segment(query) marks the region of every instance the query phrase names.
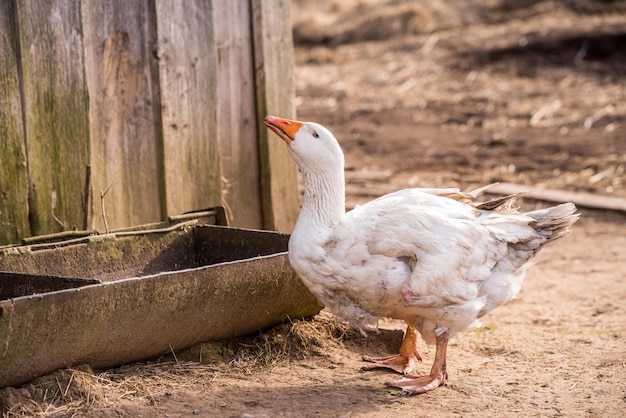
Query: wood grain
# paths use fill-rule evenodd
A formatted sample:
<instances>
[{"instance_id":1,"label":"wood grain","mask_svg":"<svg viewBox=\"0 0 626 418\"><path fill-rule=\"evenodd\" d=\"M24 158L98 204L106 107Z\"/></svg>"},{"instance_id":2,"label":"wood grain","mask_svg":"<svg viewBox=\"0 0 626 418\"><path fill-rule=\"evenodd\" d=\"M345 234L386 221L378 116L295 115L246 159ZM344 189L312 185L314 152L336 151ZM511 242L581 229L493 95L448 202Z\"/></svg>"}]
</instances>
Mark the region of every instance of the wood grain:
<instances>
[{"instance_id":1,"label":"wood grain","mask_svg":"<svg viewBox=\"0 0 626 418\"><path fill-rule=\"evenodd\" d=\"M191 0L183 2L175 0L161 0L156 3L158 27L158 49L163 131L163 154L167 215L174 215L193 210L221 205L221 167L217 128L217 65L218 59L214 34L213 1ZM234 3L228 2L229 7Z\"/></svg>"},{"instance_id":2,"label":"wood grain","mask_svg":"<svg viewBox=\"0 0 626 418\"><path fill-rule=\"evenodd\" d=\"M16 21L16 10L12 1L1 1L0 6L0 147L1 152L0 165L0 245L8 243L17 243L21 237L30 235L30 228L28 218L28 186L26 153L24 137L20 87L19 83L18 60L19 54Z\"/></svg>"},{"instance_id":3,"label":"wood grain","mask_svg":"<svg viewBox=\"0 0 626 418\"><path fill-rule=\"evenodd\" d=\"M92 188L95 195L92 227L102 230L99 192L112 186L105 199L108 226L113 229L161 220L165 215L164 184L162 176L162 150L158 72L155 56L156 46L155 10L153 2L116 0L108 1L86 0L81 3L84 23L86 70L90 101L89 113L91 141Z\"/></svg>"},{"instance_id":4,"label":"wood grain","mask_svg":"<svg viewBox=\"0 0 626 418\"><path fill-rule=\"evenodd\" d=\"M292 230L298 215L300 202L298 190L297 168L290 156L284 143L275 137L270 137L263 123L265 117L269 114L285 118L295 118L294 97L294 78L293 69L294 55L290 19L290 3L277 0L251 0L253 15L253 34L254 40L257 98L257 114L259 131L259 141L264 224L264 228L287 232Z\"/></svg>"},{"instance_id":5,"label":"wood grain","mask_svg":"<svg viewBox=\"0 0 626 418\"><path fill-rule=\"evenodd\" d=\"M252 13L249 1L239 1L233 2L215 1L214 6L218 56L218 102L217 117L219 125L218 133L220 145L223 176L224 180L223 201L228 210L230 225L248 228L263 228L263 223L260 181L258 132L256 109L255 77L251 25Z\"/></svg>"},{"instance_id":6,"label":"wood grain","mask_svg":"<svg viewBox=\"0 0 626 418\"><path fill-rule=\"evenodd\" d=\"M19 24L24 86L25 126L29 173L32 189L30 208L31 232L36 235L83 227L83 198L85 166L89 163L89 118L87 88L85 81L80 3L67 0L24 0L18 2L17 12Z\"/></svg>"}]
</instances>

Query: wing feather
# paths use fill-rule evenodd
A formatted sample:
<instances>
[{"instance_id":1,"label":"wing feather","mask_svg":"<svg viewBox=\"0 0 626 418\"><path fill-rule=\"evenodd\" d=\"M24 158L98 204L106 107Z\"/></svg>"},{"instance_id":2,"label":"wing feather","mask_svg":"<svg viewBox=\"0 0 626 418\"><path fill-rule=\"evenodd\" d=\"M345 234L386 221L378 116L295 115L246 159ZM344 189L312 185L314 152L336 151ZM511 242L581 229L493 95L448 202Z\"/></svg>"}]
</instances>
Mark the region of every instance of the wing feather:
<instances>
[{"instance_id":1,"label":"wing feather","mask_svg":"<svg viewBox=\"0 0 626 418\"><path fill-rule=\"evenodd\" d=\"M335 243L335 254L343 254L344 260L355 265L362 264L376 256L382 256L406 261L412 267L403 286L405 303L412 306L437 307L479 299L481 295L481 284L491 276L497 264L510 254L509 243L534 239L534 230L527 225L531 218L518 213L502 213L478 209L460 199L446 198L454 189L406 189L376 199L347 213L344 223L335 230L329 242Z\"/></svg>"}]
</instances>

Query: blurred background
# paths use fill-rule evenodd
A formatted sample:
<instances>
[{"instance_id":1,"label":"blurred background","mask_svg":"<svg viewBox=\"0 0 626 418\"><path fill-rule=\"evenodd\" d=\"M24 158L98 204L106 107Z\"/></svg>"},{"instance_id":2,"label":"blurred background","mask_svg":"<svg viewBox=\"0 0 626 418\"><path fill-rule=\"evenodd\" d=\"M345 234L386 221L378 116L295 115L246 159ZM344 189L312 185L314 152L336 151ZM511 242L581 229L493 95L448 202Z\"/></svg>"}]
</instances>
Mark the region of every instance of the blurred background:
<instances>
[{"instance_id":1,"label":"blurred background","mask_svg":"<svg viewBox=\"0 0 626 418\"><path fill-rule=\"evenodd\" d=\"M298 118L323 123L335 133L347 155L349 206L376 195L405 186L466 188L496 181L572 191L626 197L626 157L626 84L626 1L565 0L561 1L448 0L422 1L366 0L292 1L292 17L296 62L296 101Z\"/></svg>"}]
</instances>

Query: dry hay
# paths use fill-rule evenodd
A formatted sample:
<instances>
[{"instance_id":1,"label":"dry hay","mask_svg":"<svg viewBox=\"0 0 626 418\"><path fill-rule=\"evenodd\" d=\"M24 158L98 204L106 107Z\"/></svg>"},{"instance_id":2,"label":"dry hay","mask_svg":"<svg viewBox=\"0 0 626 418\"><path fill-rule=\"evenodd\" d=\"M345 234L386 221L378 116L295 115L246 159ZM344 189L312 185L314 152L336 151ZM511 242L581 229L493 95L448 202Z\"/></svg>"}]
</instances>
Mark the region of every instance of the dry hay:
<instances>
[{"instance_id":1,"label":"dry hay","mask_svg":"<svg viewBox=\"0 0 626 418\"><path fill-rule=\"evenodd\" d=\"M0 409L4 417L47 416L73 416L91 413L126 400L152 405L157 404L159 399L169 396L171 392L185 388L200 390L211 386L218 375L251 375L261 370L314 356L325 356L334 350L364 340L359 331L332 318L319 316L309 320L299 320L280 325L257 335L204 343L151 361L135 363L95 373L88 365L56 371L19 388L5 388L0 391Z\"/></svg>"},{"instance_id":2,"label":"dry hay","mask_svg":"<svg viewBox=\"0 0 626 418\"><path fill-rule=\"evenodd\" d=\"M238 342L229 365L250 373L257 367L272 367L292 361L299 360L312 356L325 356L332 349L341 347L346 343L361 338L358 331L341 322L331 319L316 318L309 321L305 320L293 321L287 324L280 325L251 339L244 339Z\"/></svg>"},{"instance_id":3,"label":"dry hay","mask_svg":"<svg viewBox=\"0 0 626 418\"><path fill-rule=\"evenodd\" d=\"M36 416L70 414L83 408L103 401L106 382L103 378L94 374L87 365L71 369L58 370L46 376L38 378L26 386L19 388L5 388L0 391L0 406L4 417L23 416Z\"/></svg>"}]
</instances>

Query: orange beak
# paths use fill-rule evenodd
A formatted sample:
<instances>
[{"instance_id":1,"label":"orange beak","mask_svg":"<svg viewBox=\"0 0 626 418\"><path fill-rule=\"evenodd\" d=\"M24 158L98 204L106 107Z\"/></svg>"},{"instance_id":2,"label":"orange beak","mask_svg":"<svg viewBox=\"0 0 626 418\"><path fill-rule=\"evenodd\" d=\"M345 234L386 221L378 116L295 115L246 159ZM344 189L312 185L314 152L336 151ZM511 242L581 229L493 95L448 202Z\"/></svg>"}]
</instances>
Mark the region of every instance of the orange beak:
<instances>
[{"instance_id":1,"label":"orange beak","mask_svg":"<svg viewBox=\"0 0 626 418\"><path fill-rule=\"evenodd\" d=\"M299 129L303 126L303 122L291 120L278 118L273 116L267 116L265 119L265 125L282 139L288 144L295 140L295 136Z\"/></svg>"}]
</instances>

